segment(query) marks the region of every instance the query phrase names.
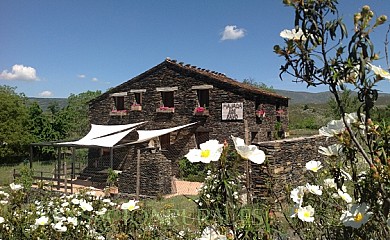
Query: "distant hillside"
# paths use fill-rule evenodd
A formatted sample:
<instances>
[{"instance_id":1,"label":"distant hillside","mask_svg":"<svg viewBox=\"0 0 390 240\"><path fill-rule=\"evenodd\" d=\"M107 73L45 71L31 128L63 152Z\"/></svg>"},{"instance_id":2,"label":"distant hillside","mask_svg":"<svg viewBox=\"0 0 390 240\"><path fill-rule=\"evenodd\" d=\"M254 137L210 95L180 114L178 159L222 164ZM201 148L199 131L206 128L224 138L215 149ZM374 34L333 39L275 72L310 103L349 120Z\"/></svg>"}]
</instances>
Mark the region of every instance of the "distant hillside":
<instances>
[{"instance_id":1,"label":"distant hillside","mask_svg":"<svg viewBox=\"0 0 390 240\"><path fill-rule=\"evenodd\" d=\"M281 90L275 90L277 93L283 96L290 98L289 104L320 104L327 103L332 96L333 98L333 95L329 92L312 93L306 92L300 92ZM390 104L390 94L384 93L380 93L376 105L378 106L382 105L386 106Z\"/></svg>"},{"instance_id":2,"label":"distant hillside","mask_svg":"<svg viewBox=\"0 0 390 240\"><path fill-rule=\"evenodd\" d=\"M36 102L39 104L43 111L47 111L50 104L54 102L58 103L60 108L62 108L66 106L67 104L67 98L39 98L29 97L28 99L32 102Z\"/></svg>"},{"instance_id":3,"label":"distant hillside","mask_svg":"<svg viewBox=\"0 0 390 240\"><path fill-rule=\"evenodd\" d=\"M332 96L331 92L323 92L317 93L301 92L282 90L278 90L274 89L275 92L283 96L290 98L289 105L302 104L323 104L327 103ZM48 106L53 102L57 102L61 108L65 107L67 104L67 98L32 98L32 97L28 100L37 102L45 112ZM381 93L376 104L378 106L383 105L381 106L386 106L390 104L390 94Z\"/></svg>"}]
</instances>

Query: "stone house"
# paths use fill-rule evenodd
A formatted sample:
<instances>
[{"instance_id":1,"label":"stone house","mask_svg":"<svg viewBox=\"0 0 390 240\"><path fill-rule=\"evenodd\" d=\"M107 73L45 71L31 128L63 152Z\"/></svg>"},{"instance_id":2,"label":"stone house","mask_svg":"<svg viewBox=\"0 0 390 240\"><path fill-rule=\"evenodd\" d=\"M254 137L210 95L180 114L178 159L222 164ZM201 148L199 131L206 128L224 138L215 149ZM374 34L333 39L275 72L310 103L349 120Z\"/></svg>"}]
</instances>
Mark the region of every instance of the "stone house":
<instances>
[{"instance_id":1,"label":"stone house","mask_svg":"<svg viewBox=\"0 0 390 240\"><path fill-rule=\"evenodd\" d=\"M221 143L225 140L230 141L230 135L238 136L252 142L268 141L284 137L288 130L288 98L279 95L232 79L223 74L167 58L163 62L141 74L113 88L91 101L89 107L89 117L92 124L112 125L117 124L126 124L147 121L141 128L148 130L170 128L196 122L194 125L161 136L151 142L137 144L115 149L114 168L122 170L119 186L120 192L135 193L135 176L137 172L135 165L135 159L139 158L141 177L139 194L152 195L171 193L171 177L178 173L178 161L187 153L189 148L196 148L200 144L210 139L218 139ZM104 149L89 149L89 159L100 158L109 153ZM104 161L98 162L89 160L89 168L108 167ZM121 143L130 142L137 139L136 132L131 132Z\"/></svg>"}]
</instances>

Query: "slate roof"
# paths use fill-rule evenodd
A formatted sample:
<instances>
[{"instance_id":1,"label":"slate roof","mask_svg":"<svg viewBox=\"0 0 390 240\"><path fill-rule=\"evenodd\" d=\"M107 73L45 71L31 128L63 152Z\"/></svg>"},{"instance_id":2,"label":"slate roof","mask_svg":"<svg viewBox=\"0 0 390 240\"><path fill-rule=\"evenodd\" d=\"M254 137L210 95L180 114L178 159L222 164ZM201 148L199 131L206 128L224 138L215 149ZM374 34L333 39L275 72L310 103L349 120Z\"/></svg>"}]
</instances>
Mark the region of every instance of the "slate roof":
<instances>
[{"instance_id":1,"label":"slate roof","mask_svg":"<svg viewBox=\"0 0 390 240\"><path fill-rule=\"evenodd\" d=\"M131 81L135 81L144 77L164 66L168 65L168 66L183 70L188 71L195 74L199 74L206 77L210 80L216 83L227 84L233 86L243 94L247 92L283 99L290 99L287 97L285 97L276 93L247 84L238 81L228 77L225 74L195 66L167 58L163 62L133 78L113 88L92 100L89 103L93 103L105 97L109 94L120 91L121 87Z\"/></svg>"}]
</instances>

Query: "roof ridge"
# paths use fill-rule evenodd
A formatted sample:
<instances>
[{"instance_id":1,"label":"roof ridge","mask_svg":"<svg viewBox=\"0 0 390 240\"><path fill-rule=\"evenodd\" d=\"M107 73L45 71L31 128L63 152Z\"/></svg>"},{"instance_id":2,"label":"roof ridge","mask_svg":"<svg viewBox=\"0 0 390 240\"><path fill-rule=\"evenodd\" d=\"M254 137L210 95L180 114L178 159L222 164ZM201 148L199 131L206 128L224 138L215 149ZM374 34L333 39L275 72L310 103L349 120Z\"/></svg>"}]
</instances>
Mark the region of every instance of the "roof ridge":
<instances>
[{"instance_id":1,"label":"roof ridge","mask_svg":"<svg viewBox=\"0 0 390 240\"><path fill-rule=\"evenodd\" d=\"M181 68L205 75L205 76L212 77L216 80L219 81L239 87L262 94L275 97L280 98L288 99L288 97L285 97L276 93L263 89L241 82L238 81L229 77L224 73L220 73L216 71L202 68L192 65L188 63L186 64L183 62L178 62L177 60L167 57L164 62L166 62L172 64Z\"/></svg>"}]
</instances>

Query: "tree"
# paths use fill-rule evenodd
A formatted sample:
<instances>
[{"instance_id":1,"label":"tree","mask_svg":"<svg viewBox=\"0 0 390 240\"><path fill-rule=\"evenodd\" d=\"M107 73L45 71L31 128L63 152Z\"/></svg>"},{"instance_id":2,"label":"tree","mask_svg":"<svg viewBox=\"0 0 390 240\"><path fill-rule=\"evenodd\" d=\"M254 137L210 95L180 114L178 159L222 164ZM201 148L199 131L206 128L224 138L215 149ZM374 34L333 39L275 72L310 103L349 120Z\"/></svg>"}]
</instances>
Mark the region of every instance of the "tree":
<instances>
[{"instance_id":1,"label":"tree","mask_svg":"<svg viewBox=\"0 0 390 240\"><path fill-rule=\"evenodd\" d=\"M1 159L20 158L25 156L28 152L28 145L31 141L32 137L28 130L28 111L26 106L27 98L22 94L18 94L15 92L16 88L3 85L4 86L0 86L0 157Z\"/></svg>"},{"instance_id":2,"label":"tree","mask_svg":"<svg viewBox=\"0 0 390 240\"><path fill-rule=\"evenodd\" d=\"M340 93L340 102L343 106L345 112L356 112L359 108L360 104L357 96L353 96L352 93L353 93L350 89L346 89ZM328 102L328 104L331 110L332 114L334 118L341 118L341 113L338 105L336 100L334 98L330 98Z\"/></svg>"},{"instance_id":3,"label":"tree","mask_svg":"<svg viewBox=\"0 0 390 240\"><path fill-rule=\"evenodd\" d=\"M257 82L255 79L251 78L247 78L249 79L245 79L244 78L243 83L246 84L262 89L267 90L265 91L275 92L273 88L273 86L269 86L262 82Z\"/></svg>"},{"instance_id":4,"label":"tree","mask_svg":"<svg viewBox=\"0 0 390 240\"><path fill-rule=\"evenodd\" d=\"M86 134L90 128L90 124L88 116L89 101L90 101L100 95L101 95L101 91L89 91L78 94L79 95L71 94L68 98L68 106L64 109L63 113L67 120L68 126L67 138L72 139L80 138Z\"/></svg>"}]
</instances>

